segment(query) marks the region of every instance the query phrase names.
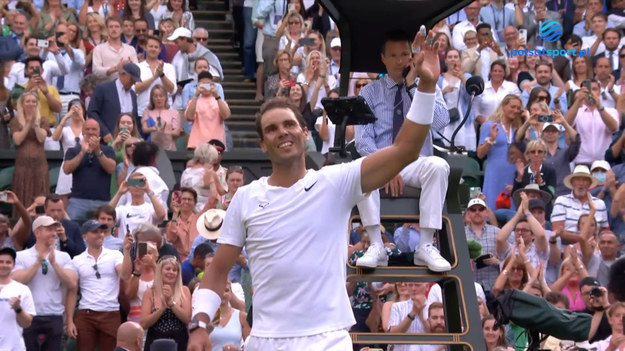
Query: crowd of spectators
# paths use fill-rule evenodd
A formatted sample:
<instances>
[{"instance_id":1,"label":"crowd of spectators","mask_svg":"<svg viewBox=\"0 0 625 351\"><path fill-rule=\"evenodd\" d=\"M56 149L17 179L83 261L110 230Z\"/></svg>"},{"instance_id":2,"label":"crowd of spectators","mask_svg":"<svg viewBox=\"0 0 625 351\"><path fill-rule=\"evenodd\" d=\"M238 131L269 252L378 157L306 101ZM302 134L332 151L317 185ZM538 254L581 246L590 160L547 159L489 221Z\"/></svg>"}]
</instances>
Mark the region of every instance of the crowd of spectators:
<instances>
[{"instance_id":1,"label":"crowd of spectators","mask_svg":"<svg viewBox=\"0 0 625 351\"><path fill-rule=\"evenodd\" d=\"M0 317L5 333L0 334L0 349L55 350L76 338L78 350L114 350L118 326L124 320L138 323L145 332L137 351L162 337L176 340L179 350L186 350L187 324L191 318L191 295L217 248L216 240L231 199L246 180L242 166L222 167L223 154L234 147L227 124L231 112L223 86L224 73L219 56L208 49L210 31L197 26L191 9L199 5L182 0L156 1L86 1L36 0L0 2L3 79L0 85L0 147L17 151L11 190L0 193L0 201L13 212L0 218ZM478 0L435 25L441 66L434 120L418 166L401 173L386 187L391 196L401 195L405 185L422 187L422 196L433 198L438 191L442 203L421 208L421 213L441 212L449 167L443 159L433 156L434 145L447 147L470 102L464 84L470 76L482 76L486 86L455 139L482 168L483 176L464 214L466 238L481 243L482 251L472 262L487 351L526 348L530 341L518 325L498 327L485 304L507 289L519 289L541 297L558 307L602 316L603 321L585 346L614 351L624 349L623 319L625 294L618 280L624 273L622 254L625 241L625 96L624 1ZM341 41L335 24L317 1L249 0L226 2L234 23L233 46L240 52L244 79L256 82L256 101L285 96L301 110L309 131L308 151L323 153L329 165L336 127L323 112L322 97L339 97ZM401 75L410 64L412 38L396 31L387 35L379 54L388 74L350 72L348 95L362 95L379 119L369 126L347 127L346 138L363 157L392 143L411 101L416 75ZM357 322L353 332L438 333L446 331L440 285L410 282L358 282L345 285ZM214 350L237 350L250 331L245 307L251 302L246 281L247 259L244 251L232 271L212 337ZM435 216L427 223L395 223L382 230L389 262L410 265L425 234L439 227ZM161 151L193 150L177 186L171 190L156 167ZM512 53L524 49L589 49L590 56L519 56ZM350 265L365 254L371 242L362 226L351 233ZM52 194L45 150L62 150L65 158ZM539 36L539 27L549 19L563 26L563 38L552 43ZM544 348L567 351L573 343L549 337ZM438 345L395 345L394 350L445 350ZM599 287L602 295L590 294Z\"/></svg>"}]
</instances>

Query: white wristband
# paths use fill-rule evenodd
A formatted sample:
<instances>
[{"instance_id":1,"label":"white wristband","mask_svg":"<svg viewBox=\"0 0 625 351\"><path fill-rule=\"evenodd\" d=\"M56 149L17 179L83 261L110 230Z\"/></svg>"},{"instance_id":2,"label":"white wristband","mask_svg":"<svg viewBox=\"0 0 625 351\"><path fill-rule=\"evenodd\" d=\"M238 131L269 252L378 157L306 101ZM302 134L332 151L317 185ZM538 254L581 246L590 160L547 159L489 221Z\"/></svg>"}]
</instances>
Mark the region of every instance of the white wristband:
<instances>
[{"instance_id":1,"label":"white wristband","mask_svg":"<svg viewBox=\"0 0 625 351\"><path fill-rule=\"evenodd\" d=\"M424 125L431 125L433 120L434 109L435 99L435 93L425 93L417 90L414 95L411 106L405 118L417 124Z\"/></svg>"},{"instance_id":2,"label":"white wristband","mask_svg":"<svg viewBox=\"0 0 625 351\"><path fill-rule=\"evenodd\" d=\"M192 319L194 319L198 313L205 313L209 318L209 324L213 318L221 303L221 299L218 294L213 291L209 289L198 289L193 293L192 300Z\"/></svg>"}]
</instances>

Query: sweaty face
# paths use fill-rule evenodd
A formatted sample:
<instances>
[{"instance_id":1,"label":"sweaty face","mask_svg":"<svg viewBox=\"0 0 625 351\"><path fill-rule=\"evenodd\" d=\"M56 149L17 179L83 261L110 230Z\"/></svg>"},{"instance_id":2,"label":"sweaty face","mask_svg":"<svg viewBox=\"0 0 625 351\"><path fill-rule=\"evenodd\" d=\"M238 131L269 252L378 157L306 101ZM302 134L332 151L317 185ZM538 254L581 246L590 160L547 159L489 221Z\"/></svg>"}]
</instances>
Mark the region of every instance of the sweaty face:
<instances>
[{"instance_id":1,"label":"sweaty face","mask_svg":"<svg viewBox=\"0 0 625 351\"><path fill-rule=\"evenodd\" d=\"M305 143L308 137L308 130L300 125L296 118L295 114L290 109L284 108L275 108L264 113L261 120L261 127L263 134L261 141L261 149L268 154L271 161L277 163L290 163L302 157L306 150Z\"/></svg>"}]
</instances>

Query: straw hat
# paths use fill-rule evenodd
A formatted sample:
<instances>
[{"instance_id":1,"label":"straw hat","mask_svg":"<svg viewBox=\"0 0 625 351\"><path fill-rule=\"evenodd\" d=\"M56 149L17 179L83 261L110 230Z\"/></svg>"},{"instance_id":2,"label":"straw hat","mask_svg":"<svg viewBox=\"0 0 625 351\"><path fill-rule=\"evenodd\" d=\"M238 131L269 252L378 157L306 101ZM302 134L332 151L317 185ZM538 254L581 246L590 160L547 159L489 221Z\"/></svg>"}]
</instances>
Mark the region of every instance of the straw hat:
<instances>
[{"instance_id":1,"label":"straw hat","mask_svg":"<svg viewBox=\"0 0 625 351\"><path fill-rule=\"evenodd\" d=\"M198 219L196 223L196 227L200 235L205 238L209 240L214 240L218 238L222 227L226 212L220 209L210 209L202 214Z\"/></svg>"},{"instance_id":2,"label":"straw hat","mask_svg":"<svg viewBox=\"0 0 625 351\"><path fill-rule=\"evenodd\" d=\"M574 172L565 177L564 181L564 185L568 188L573 190L573 187L571 183L571 180L575 177L581 177L588 178L591 182L590 188L595 187L597 184L597 179L592 176L590 171L587 166L583 165L577 165L574 170Z\"/></svg>"}]
</instances>

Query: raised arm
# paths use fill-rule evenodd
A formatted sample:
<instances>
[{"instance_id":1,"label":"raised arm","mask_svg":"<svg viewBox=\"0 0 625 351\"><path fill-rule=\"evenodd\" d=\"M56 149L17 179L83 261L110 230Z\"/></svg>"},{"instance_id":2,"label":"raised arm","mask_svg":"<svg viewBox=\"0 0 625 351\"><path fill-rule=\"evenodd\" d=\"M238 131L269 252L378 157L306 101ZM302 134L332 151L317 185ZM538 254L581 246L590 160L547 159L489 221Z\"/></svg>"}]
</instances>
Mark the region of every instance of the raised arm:
<instances>
[{"instance_id":1,"label":"raised arm","mask_svg":"<svg viewBox=\"0 0 625 351\"><path fill-rule=\"evenodd\" d=\"M433 120L435 99L436 83L440 74L440 65L436 46L431 45L432 31L428 35L428 43L419 32L413 43L413 47L422 47L422 51L413 58L411 70L415 70L420 78L417 91L413 99L411 107L407 114L406 119L392 145L374 153L363 160L361 171L361 183L363 192L368 192L377 189L386 184L398 174L401 169L418 158L422 147L428 135Z\"/></svg>"}]
</instances>

